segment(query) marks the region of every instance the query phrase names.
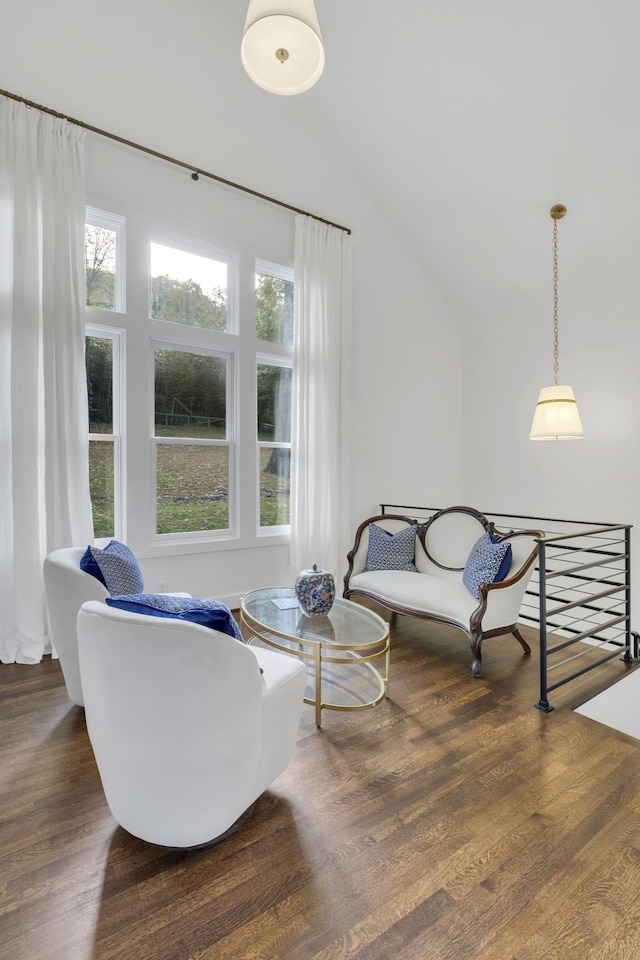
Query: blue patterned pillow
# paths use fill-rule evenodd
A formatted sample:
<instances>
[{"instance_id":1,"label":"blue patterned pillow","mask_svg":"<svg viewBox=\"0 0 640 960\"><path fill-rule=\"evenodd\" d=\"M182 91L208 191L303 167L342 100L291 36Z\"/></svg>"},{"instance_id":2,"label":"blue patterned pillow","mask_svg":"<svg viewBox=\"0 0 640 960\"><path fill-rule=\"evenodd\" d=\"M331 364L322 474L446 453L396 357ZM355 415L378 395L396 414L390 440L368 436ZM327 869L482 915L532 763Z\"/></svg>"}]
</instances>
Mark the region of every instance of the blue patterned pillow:
<instances>
[{"instance_id":1,"label":"blue patterned pillow","mask_svg":"<svg viewBox=\"0 0 640 960\"><path fill-rule=\"evenodd\" d=\"M416 571L415 560L415 547L417 528L416 524L411 525L394 534L390 533L375 523L370 523L368 527L369 537L366 570L397 570Z\"/></svg>"},{"instance_id":2,"label":"blue patterned pillow","mask_svg":"<svg viewBox=\"0 0 640 960\"><path fill-rule=\"evenodd\" d=\"M108 597L105 602L109 605L120 609L157 617L178 619L198 623L224 633L244 643L244 639L236 622L228 607L221 602L211 599L196 599L189 597L178 597L168 594L135 594Z\"/></svg>"},{"instance_id":3,"label":"blue patterned pillow","mask_svg":"<svg viewBox=\"0 0 640 960\"><path fill-rule=\"evenodd\" d=\"M105 581L98 565L94 559L91 552L92 548L89 545L80 560L80 569L84 572L92 576L97 579L106 587Z\"/></svg>"},{"instance_id":4,"label":"blue patterned pillow","mask_svg":"<svg viewBox=\"0 0 640 960\"><path fill-rule=\"evenodd\" d=\"M470 553L464 568L462 578L464 584L476 598L480 598L479 588L481 584L500 582L505 579L510 569L512 558L512 551L511 544L505 541L499 541L487 531L475 544Z\"/></svg>"},{"instance_id":5,"label":"blue patterned pillow","mask_svg":"<svg viewBox=\"0 0 640 960\"><path fill-rule=\"evenodd\" d=\"M104 549L93 547L88 548L94 561L100 572L102 581L111 595L142 593L145 586L141 569L133 553L127 546L113 539ZM87 565L85 565L86 572L91 572Z\"/></svg>"}]
</instances>

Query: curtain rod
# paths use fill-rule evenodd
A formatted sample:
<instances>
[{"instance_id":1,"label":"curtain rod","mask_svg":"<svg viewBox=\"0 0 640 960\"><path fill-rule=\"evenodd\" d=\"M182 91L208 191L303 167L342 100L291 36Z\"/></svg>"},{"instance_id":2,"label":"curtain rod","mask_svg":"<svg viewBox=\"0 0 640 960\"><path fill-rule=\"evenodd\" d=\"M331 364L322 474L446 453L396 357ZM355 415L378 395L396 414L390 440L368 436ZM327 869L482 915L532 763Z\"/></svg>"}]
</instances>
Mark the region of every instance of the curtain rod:
<instances>
[{"instance_id":1,"label":"curtain rod","mask_svg":"<svg viewBox=\"0 0 640 960\"><path fill-rule=\"evenodd\" d=\"M222 184L296 213L301 214L345 232L350 235L351 229L277 199L244 186L170 156L161 153L150 148L101 129L42 105L31 101L5 90L0 89L1 95L44 113L67 121L84 129L185 169L190 170L192 179L196 181L203 176Z\"/></svg>"}]
</instances>

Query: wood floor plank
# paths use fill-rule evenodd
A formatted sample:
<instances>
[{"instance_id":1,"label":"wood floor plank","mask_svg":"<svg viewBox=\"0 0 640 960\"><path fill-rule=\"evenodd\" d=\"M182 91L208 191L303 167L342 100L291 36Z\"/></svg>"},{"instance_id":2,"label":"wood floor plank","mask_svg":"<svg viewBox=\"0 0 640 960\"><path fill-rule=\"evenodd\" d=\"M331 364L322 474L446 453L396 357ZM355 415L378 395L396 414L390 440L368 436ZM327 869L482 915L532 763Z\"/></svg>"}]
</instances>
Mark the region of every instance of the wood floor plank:
<instances>
[{"instance_id":1,"label":"wood floor plank","mask_svg":"<svg viewBox=\"0 0 640 960\"><path fill-rule=\"evenodd\" d=\"M456 631L400 617L392 618L392 698L371 709L353 713L323 712L323 729L316 730L312 708L305 706L291 765L258 802L248 822L224 843L195 852L169 852L131 837L114 823L108 810L86 732L83 711L68 702L58 662L47 658L37 665L0 664L0 943L11 960L394 960L635 960L640 956L640 742L573 713L572 709L629 670L616 660L553 693L553 713L538 712L538 676L535 635L528 631L534 655L526 658L511 637L485 643L483 677L471 679L469 649Z\"/></svg>"}]
</instances>

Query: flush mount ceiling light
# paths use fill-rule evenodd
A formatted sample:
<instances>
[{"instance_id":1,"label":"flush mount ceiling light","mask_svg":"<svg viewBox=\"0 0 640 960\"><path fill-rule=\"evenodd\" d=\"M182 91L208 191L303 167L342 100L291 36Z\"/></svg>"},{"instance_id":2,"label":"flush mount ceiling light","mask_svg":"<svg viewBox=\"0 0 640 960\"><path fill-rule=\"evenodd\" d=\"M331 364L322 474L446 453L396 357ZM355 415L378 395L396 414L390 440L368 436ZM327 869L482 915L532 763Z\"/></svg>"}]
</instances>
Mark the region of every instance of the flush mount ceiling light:
<instances>
[{"instance_id":1,"label":"flush mount ceiling light","mask_svg":"<svg viewBox=\"0 0 640 960\"><path fill-rule=\"evenodd\" d=\"M554 385L540 390L529 439L540 440L583 439L584 433L572 386L558 384L559 351L558 342L558 220L564 217L567 211L562 204L552 206L550 213L553 220L553 329L554 333L553 352Z\"/></svg>"},{"instance_id":2,"label":"flush mount ceiling light","mask_svg":"<svg viewBox=\"0 0 640 960\"><path fill-rule=\"evenodd\" d=\"M324 63L324 48L313 0L250 0L241 46L241 59L246 72L257 85L274 94L289 95L301 93L312 87L322 74Z\"/></svg>"}]
</instances>

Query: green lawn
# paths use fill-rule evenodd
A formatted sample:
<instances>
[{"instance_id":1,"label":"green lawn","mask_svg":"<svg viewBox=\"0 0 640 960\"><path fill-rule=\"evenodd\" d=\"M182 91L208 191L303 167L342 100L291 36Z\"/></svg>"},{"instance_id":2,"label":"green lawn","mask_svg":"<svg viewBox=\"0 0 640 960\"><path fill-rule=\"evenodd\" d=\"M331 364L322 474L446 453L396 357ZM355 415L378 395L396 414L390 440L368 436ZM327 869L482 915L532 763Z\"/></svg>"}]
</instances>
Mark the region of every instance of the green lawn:
<instances>
[{"instance_id":1,"label":"green lawn","mask_svg":"<svg viewBox=\"0 0 640 960\"><path fill-rule=\"evenodd\" d=\"M89 458L89 470L90 490L93 512L94 533L95 537L103 537L114 536L114 503L113 499L114 481L113 454L113 444L109 442L95 441L90 441Z\"/></svg>"},{"instance_id":2,"label":"green lawn","mask_svg":"<svg viewBox=\"0 0 640 960\"><path fill-rule=\"evenodd\" d=\"M158 451L157 533L188 532L225 529L229 526L228 500L228 469L226 448L175 444L160 444ZM113 446L110 442L90 441L90 488L93 507L95 537L113 536L114 531L113 476ZM289 477L264 471L272 452L268 449L261 449L260 519L262 527L289 523ZM189 436L202 436L203 432L198 428L191 428ZM172 435L167 431L158 429L158 435ZM211 437L211 431L207 430L205 436Z\"/></svg>"}]
</instances>

